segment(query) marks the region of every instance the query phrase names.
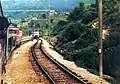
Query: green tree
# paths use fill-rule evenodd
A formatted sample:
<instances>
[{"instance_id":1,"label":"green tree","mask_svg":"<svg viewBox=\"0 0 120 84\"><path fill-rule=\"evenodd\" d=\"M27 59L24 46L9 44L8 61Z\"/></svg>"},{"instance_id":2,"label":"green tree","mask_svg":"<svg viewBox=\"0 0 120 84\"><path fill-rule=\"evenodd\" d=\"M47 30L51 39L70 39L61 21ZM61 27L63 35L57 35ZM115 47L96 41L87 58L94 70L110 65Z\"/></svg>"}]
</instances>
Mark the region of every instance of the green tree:
<instances>
[{"instance_id":1,"label":"green tree","mask_svg":"<svg viewBox=\"0 0 120 84\"><path fill-rule=\"evenodd\" d=\"M119 2L118 1L120 0L103 0L103 6L104 20L104 24L106 24L106 25L111 27L115 25L118 20L119 18L120 20L119 13L120 15L119 8L119 4L118 6Z\"/></svg>"},{"instance_id":2,"label":"green tree","mask_svg":"<svg viewBox=\"0 0 120 84\"><path fill-rule=\"evenodd\" d=\"M70 14L67 19L70 21L82 20L81 19L83 18L84 12L85 6L84 8L84 3L81 2L79 5L79 7L75 7L74 9Z\"/></svg>"},{"instance_id":3,"label":"green tree","mask_svg":"<svg viewBox=\"0 0 120 84\"><path fill-rule=\"evenodd\" d=\"M85 9L82 21L82 23L87 24L89 23L98 17L98 13L96 4L93 4L89 7L88 7Z\"/></svg>"},{"instance_id":4,"label":"green tree","mask_svg":"<svg viewBox=\"0 0 120 84\"><path fill-rule=\"evenodd\" d=\"M70 14L67 19L70 21L76 21L80 20L82 23L87 24L98 17L98 6L95 4L91 4L91 6L86 7L85 8L84 3L80 3L79 7L75 7L75 8Z\"/></svg>"},{"instance_id":5,"label":"green tree","mask_svg":"<svg viewBox=\"0 0 120 84\"><path fill-rule=\"evenodd\" d=\"M45 19L47 18L46 14L42 14L42 18Z\"/></svg>"},{"instance_id":6,"label":"green tree","mask_svg":"<svg viewBox=\"0 0 120 84\"><path fill-rule=\"evenodd\" d=\"M31 20L28 24L30 28L32 28L34 24L34 20Z\"/></svg>"},{"instance_id":7,"label":"green tree","mask_svg":"<svg viewBox=\"0 0 120 84\"><path fill-rule=\"evenodd\" d=\"M66 21L62 21L62 20L58 22L57 25L54 26L52 34L54 35L54 36L59 34L63 29L64 31L64 26L68 23Z\"/></svg>"}]
</instances>

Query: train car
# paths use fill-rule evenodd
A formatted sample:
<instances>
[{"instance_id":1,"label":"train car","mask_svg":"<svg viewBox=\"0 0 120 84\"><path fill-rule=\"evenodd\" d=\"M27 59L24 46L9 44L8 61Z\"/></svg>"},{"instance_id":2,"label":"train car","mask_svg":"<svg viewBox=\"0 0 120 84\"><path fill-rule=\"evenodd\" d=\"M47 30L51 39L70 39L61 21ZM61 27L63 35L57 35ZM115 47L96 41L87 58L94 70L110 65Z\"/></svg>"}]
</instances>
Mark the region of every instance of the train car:
<instances>
[{"instance_id":1,"label":"train car","mask_svg":"<svg viewBox=\"0 0 120 84\"><path fill-rule=\"evenodd\" d=\"M17 27L11 25L11 27L10 25L8 31L9 29L8 39L9 37L8 45L9 43L8 47L9 45L9 51L11 51L12 47L20 44L20 40L22 36L22 31Z\"/></svg>"},{"instance_id":2,"label":"train car","mask_svg":"<svg viewBox=\"0 0 120 84\"><path fill-rule=\"evenodd\" d=\"M7 56L6 51L6 31L9 26L9 23L7 18L5 17L4 17L1 3L1 0L0 1L0 77L2 77L2 74L6 73L5 64L6 66L6 54ZM3 79L0 79L0 84L3 84Z\"/></svg>"},{"instance_id":3,"label":"train car","mask_svg":"<svg viewBox=\"0 0 120 84\"><path fill-rule=\"evenodd\" d=\"M19 39L23 38L22 37L22 31L20 29L19 34Z\"/></svg>"},{"instance_id":4,"label":"train car","mask_svg":"<svg viewBox=\"0 0 120 84\"><path fill-rule=\"evenodd\" d=\"M35 38L33 39L38 39L40 36L40 32L39 31L41 30L37 29L33 29L35 30L30 30L30 37Z\"/></svg>"},{"instance_id":5,"label":"train car","mask_svg":"<svg viewBox=\"0 0 120 84\"><path fill-rule=\"evenodd\" d=\"M15 37L16 41L19 41L20 40L22 36L22 31L17 27L12 27L14 26L10 27L9 28L9 36L12 37L10 36Z\"/></svg>"}]
</instances>

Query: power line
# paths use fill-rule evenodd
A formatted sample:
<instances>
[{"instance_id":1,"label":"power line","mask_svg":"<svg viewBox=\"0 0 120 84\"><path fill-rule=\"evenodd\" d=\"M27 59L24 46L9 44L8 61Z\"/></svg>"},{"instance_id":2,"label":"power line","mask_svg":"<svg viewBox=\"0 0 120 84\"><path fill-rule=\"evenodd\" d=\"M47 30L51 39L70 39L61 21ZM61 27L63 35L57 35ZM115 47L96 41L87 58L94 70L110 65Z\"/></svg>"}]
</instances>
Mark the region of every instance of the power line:
<instances>
[{"instance_id":1,"label":"power line","mask_svg":"<svg viewBox=\"0 0 120 84\"><path fill-rule=\"evenodd\" d=\"M48 12L50 10L2 10L5 12L25 12L23 11L30 12Z\"/></svg>"},{"instance_id":2,"label":"power line","mask_svg":"<svg viewBox=\"0 0 120 84\"><path fill-rule=\"evenodd\" d=\"M51 9L51 4L50 3L52 1L48 0L48 6L49 6L49 14L48 15L49 15L49 32L48 34L50 39L50 29L51 29L51 22L50 22L50 9ZM49 39L49 40L51 40Z\"/></svg>"}]
</instances>

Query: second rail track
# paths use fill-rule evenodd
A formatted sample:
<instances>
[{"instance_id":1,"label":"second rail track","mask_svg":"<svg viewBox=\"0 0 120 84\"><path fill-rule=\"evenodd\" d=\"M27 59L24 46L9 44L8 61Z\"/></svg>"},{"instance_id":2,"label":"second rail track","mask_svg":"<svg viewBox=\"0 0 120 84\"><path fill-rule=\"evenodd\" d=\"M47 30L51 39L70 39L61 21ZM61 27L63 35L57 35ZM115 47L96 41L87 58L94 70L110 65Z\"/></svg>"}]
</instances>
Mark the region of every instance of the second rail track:
<instances>
[{"instance_id":1,"label":"second rail track","mask_svg":"<svg viewBox=\"0 0 120 84\"><path fill-rule=\"evenodd\" d=\"M39 40L32 49L32 55L37 64L42 70L52 83L53 84L91 84L93 83L89 83L88 80L84 80L82 77L81 79L75 75L70 71L68 70L58 62L51 57L45 54L43 50L42 50L40 46L41 46L42 42L43 41Z\"/></svg>"}]
</instances>

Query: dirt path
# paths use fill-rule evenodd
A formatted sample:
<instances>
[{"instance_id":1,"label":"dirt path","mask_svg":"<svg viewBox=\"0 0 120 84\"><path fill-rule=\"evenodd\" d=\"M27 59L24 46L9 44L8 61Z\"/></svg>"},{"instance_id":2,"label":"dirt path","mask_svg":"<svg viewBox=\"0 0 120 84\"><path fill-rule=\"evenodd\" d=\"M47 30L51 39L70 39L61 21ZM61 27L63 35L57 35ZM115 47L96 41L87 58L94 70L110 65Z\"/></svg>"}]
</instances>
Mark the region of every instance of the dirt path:
<instances>
[{"instance_id":1,"label":"dirt path","mask_svg":"<svg viewBox=\"0 0 120 84\"><path fill-rule=\"evenodd\" d=\"M31 65L31 62L29 61L30 57L30 48L36 41L35 39L33 42L31 41L21 46L21 47L14 51L13 55L11 59L6 66L7 72L5 75L5 82L8 84L43 84L45 83L40 83L38 79L40 78L35 74L35 73Z\"/></svg>"}]
</instances>

